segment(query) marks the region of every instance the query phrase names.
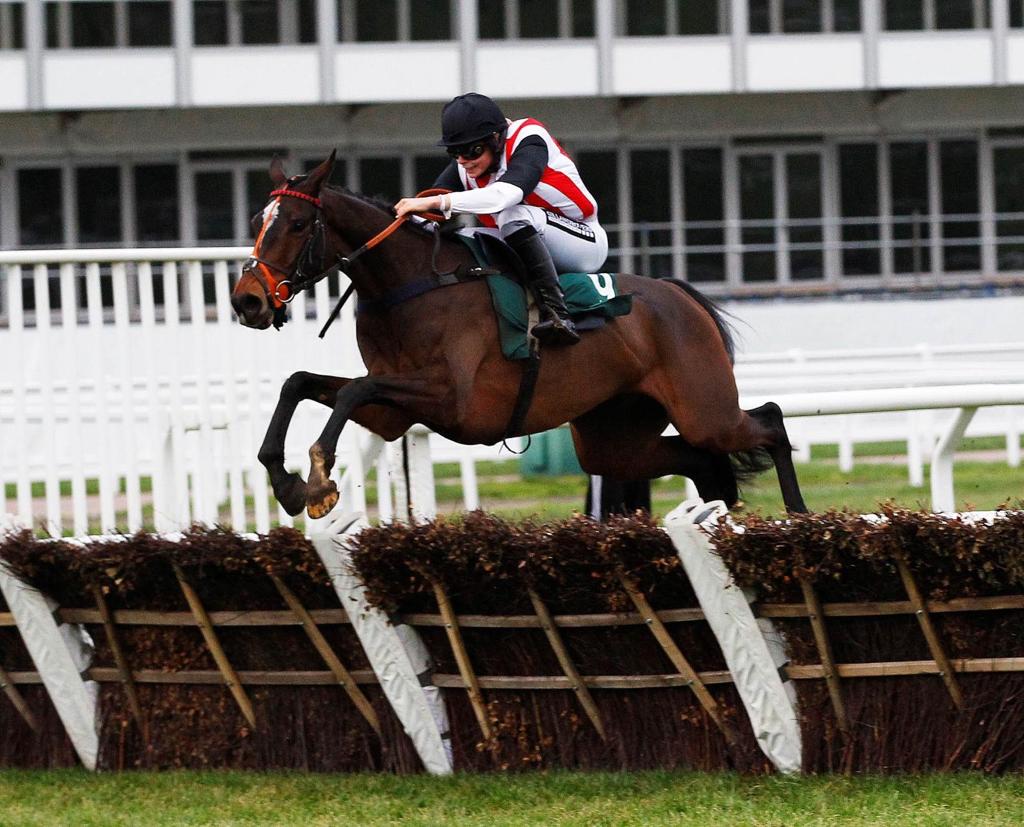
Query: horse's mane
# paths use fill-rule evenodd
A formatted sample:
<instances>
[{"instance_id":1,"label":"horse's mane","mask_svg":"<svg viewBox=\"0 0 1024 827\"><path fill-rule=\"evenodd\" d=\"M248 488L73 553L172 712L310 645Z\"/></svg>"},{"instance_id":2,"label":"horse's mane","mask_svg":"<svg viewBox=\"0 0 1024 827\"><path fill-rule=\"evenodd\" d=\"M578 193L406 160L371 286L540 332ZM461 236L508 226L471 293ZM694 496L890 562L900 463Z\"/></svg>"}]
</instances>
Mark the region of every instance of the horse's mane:
<instances>
[{"instance_id":1,"label":"horse's mane","mask_svg":"<svg viewBox=\"0 0 1024 827\"><path fill-rule=\"evenodd\" d=\"M355 192L344 186L326 183L322 188L334 194L351 197L362 202L391 215L393 218L394 214L393 204L387 200L383 196L375 195L368 195Z\"/></svg>"},{"instance_id":2,"label":"horse's mane","mask_svg":"<svg viewBox=\"0 0 1024 827\"><path fill-rule=\"evenodd\" d=\"M392 202L381 196L363 194L351 190L347 187L333 184L325 183L322 188L333 194L353 198L385 213L393 219L395 214ZM419 222L407 221L405 226L430 235L432 231Z\"/></svg>"}]
</instances>

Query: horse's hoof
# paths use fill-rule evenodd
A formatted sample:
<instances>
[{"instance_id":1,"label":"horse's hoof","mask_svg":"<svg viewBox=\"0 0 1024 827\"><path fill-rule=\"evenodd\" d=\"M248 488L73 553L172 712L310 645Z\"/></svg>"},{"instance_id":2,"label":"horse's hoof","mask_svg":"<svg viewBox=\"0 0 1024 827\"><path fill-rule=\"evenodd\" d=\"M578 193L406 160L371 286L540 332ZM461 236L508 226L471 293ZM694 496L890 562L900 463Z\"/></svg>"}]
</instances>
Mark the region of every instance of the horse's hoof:
<instances>
[{"instance_id":1,"label":"horse's hoof","mask_svg":"<svg viewBox=\"0 0 1024 827\"><path fill-rule=\"evenodd\" d=\"M339 494L336 486L332 481L322 489L321 488L319 493L311 491L307 494L306 505L306 510L309 517L314 519L318 519L324 517L332 510L339 500Z\"/></svg>"},{"instance_id":2,"label":"horse's hoof","mask_svg":"<svg viewBox=\"0 0 1024 827\"><path fill-rule=\"evenodd\" d=\"M307 488L305 481L296 473L290 473L282 484L274 486L274 494L278 501L288 514L294 517L301 513L306 506Z\"/></svg>"}]
</instances>

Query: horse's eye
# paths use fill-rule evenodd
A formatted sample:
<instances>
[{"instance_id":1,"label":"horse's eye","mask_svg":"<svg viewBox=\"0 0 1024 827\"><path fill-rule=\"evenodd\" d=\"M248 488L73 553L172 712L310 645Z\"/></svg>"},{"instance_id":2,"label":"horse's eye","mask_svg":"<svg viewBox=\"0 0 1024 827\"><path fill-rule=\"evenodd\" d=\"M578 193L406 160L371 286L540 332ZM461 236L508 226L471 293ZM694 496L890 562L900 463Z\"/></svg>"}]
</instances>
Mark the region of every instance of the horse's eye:
<instances>
[{"instance_id":1,"label":"horse's eye","mask_svg":"<svg viewBox=\"0 0 1024 827\"><path fill-rule=\"evenodd\" d=\"M293 230L299 231L305 228L307 221L301 219L293 221L292 226Z\"/></svg>"}]
</instances>

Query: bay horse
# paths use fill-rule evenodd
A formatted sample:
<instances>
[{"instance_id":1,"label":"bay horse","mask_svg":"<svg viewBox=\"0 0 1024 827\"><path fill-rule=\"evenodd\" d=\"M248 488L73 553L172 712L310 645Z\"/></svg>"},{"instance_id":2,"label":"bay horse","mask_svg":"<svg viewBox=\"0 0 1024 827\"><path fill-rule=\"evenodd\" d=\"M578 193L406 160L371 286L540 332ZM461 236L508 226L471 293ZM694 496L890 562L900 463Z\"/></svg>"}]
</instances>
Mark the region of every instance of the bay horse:
<instances>
[{"instance_id":1,"label":"bay horse","mask_svg":"<svg viewBox=\"0 0 1024 827\"><path fill-rule=\"evenodd\" d=\"M341 257L358 298L357 343L369 374L355 378L296 372L285 381L258 456L268 471L275 496L288 513L322 517L336 504L339 494L330 476L342 427L351 419L390 442L418 423L461 444L494 444L508 437L538 433L569 422L579 462L585 471L626 481L675 474L691 478L704 500L722 499L731 507L738 499L738 481L775 465L786 509L806 511L795 473L791 447L779 407L771 402L748 412L740 409L733 371L731 333L714 303L682 281L619 274L619 290L633 294L633 310L588 333L574 346L543 350L533 398L525 417L513 417L524 368L502 355L489 289L481 278L422 292L424 275L474 267L472 252L458 240L436 237L409 222L369 252L361 248L392 221L395 215L383 205L328 184L335 153L306 175L288 178L278 158L271 165L272 199L252 223L257 236L252 254L232 292L232 304L242 325L259 329L281 325L292 289L308 287ZM320 437L309 449L311 468L307 482L284 467L285 435L298 402L310 399L333 409ZM508 433L510 419L520 419L516 433ZM661 435L670 422L679 436Z\"/></svg>"}]
</instances>

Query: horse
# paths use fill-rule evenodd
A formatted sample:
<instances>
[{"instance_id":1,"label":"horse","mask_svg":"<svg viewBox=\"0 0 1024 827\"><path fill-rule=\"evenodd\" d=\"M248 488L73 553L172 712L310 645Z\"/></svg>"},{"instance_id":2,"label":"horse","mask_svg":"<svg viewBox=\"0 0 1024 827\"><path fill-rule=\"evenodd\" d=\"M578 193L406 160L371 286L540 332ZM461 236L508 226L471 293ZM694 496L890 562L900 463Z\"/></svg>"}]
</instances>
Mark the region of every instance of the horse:
<instances>
[{"instance_id":1,"label":"horse","mask_svg":"<svg viewBox=\"0 0 1024 827\"><path fill-rule=\"evenodd\" d=\"M308 174L289 178L276 157L269 171L275 188L265 209L253 217L254 249L232 291L232 304L241 325L262 330L285 322L286 303L296 290L308 288L340 261L359 299L355 335L368 375L349 378L297 371L285 381L257 457L268 471L275 496L289 514L322 518L338 503L338 489L330 477L340 434L349 419L391 442L418 422L458 444L491 444L569 424L580 465L588 473L624 480L650 479L672 474L690 477L703 499L737 503L740 483L774 465L787 510L805 512L781 409L770 402L752 410L741 410L733 370L733 339L723 311L685 281L618 274L619 290L633 295L631 312L583 335L579 344L542 350L531 403L524 415L515 416L524 367L503 357L489 290L483 279L469 279L438 289L424 289L425 275L470 270L477 263L464 243L406 222L373 247L395 216L388 206L327 183L336 157L332 154ZM311 466L307 481L284 467L285 432L299 401L311 400L331 408L329 419L309 452ZM662 435L671 422L679 435Z\"/></svg>"}]
</instances>

